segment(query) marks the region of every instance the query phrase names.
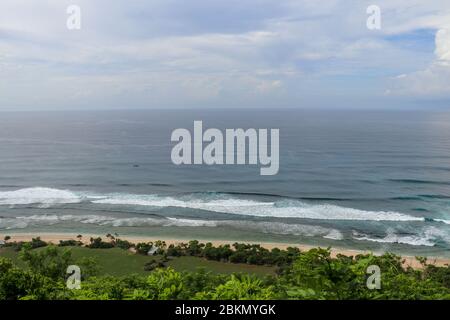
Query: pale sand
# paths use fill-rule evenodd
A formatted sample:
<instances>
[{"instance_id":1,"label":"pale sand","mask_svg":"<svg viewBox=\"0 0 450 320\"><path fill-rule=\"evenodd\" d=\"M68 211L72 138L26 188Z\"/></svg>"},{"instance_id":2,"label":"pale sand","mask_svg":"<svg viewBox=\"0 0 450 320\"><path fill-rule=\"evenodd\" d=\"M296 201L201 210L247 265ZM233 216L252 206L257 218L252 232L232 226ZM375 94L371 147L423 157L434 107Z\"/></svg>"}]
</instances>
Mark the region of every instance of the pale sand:
<instances>
[{"instance_id":1,"label":"pale sand","mask_svg":"<svg viewBox=\"0 0 450 320\"><path fill-rule=\"evenodd\" d=\"M7 235L11 236L11 241L28 241L39 236L44 241L49 242L54 244L58 244L60 240L77 240L77 234L59 233L32 234L26 233L14 233L12 234L0 234L0 239L3 239ZM317 246L291 243L259 242L238 241L216 240L198 240L203 243L210 242L215 246L227 244L231 244L238 242L253 244L258 244L270 250L273 248L285 249L289 247L296 247L303 251L307 251L313 248L317 248ZM133 243L144 242L152 242L159 240L165 241L167 245L183 243L190 241L185 239L175 239L173 238L167 239L160 237L146 237L124 236L119 236L120 239L129 241ZM354 256L360 254L366 254L371 253L371 251L359 250L354 250L338 248L332 248L331 251L333 258L338 254L342 254L348 256ZM432 257L428 257L428 263L440 266L450 265L450 259L446 258ZM405 267L410 266L414 268L421 268L421 264L413 256L403 256ZM91 237L100 237L107 241L105 235L83 234L81 241L88 244ZM379 252L373 252L373 254L378 255L383 254Z\"/></svg>"}]
</instances>

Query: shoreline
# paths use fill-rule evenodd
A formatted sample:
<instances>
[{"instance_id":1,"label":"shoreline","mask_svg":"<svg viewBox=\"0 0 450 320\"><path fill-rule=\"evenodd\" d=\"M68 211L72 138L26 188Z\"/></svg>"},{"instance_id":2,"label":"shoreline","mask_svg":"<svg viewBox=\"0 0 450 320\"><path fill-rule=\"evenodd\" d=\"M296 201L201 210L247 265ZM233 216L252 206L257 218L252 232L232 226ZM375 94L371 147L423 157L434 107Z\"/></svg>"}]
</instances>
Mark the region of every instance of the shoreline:
<instances>
[{"instance_id":1,"label":"shoreline","mask_svg":"<svg viewBox=\"0 0 450 320\"><path fill-rule=\"evenodd\" d=\"M319 247L320 246L309 245L298 243L289 243L267 242L262 241L258 242L254 241L224 240L183 239L170 237L172 238L157 237L131 236L124 235L118 238L134 243L143 242L153 242L157 240L165 241L167 245L174 244L185 243L191 240L197 240L202 243L210 242L215 246L230 244L237 243L235 242L253 244L257 244L269 250L274 248L285 249L289 247L295 247L303 251L307 251L311 249ZM43 233L39 234L23 233L0 233L0 239L2 240L7 235L11 237L10 241L31 241L32 238L40 237L44 241L54 244L58 244L60 240L77 240L78 233ZM385 252L376 252L369 250L348 249L346 248L331 247L331 256L335 258L338 254L342 254L346 256L354 256L360 254L367 254L372 253L375 255L380 255ZM414 256L401 255L404 260L403 266L407 267L410 266L417 269L422 267L420 263L416 260ZM450 258L436 257L428 257L428 263L438 266L450 265ZM105 235L93 234L82 234L82 238L81 241L86 245L91 237L95 238L100 237L106 239Z\"/></svg>"}]
</instances>

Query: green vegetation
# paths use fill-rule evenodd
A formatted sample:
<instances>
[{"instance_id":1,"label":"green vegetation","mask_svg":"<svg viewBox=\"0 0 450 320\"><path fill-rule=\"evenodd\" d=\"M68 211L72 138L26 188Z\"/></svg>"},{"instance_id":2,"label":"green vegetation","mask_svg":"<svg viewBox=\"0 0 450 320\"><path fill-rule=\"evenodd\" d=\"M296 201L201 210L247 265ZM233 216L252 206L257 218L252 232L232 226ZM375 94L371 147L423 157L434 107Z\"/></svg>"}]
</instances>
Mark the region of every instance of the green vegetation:
<instances>
[{"instance_id":1,"label":"green vegetation","mask_svg":"<svg viewBox=\"0 0 450 320\"><path fill-rule=\"evenodd\" d=\"M135 245L108 234L109 242L104 242L101 238L93 239L84 248L79 241L60 242L59 246L49 245L38 238L26 243L8 242L0 251L0 300L35 299L255 299L450 299L450 266L440 267L428 264L425 258L417 258L422 265L421 269L404 268L400 257L390 254L379 256L367 255L331 257L330 249L317 248L303 253L293 248L268 250L256 245L238 244L216 247L194 241L184 244L167 246L163 241ZM74 264L82 269L82 286L80 290L68 289L66 285L67 267ZM381 270L381 288L372 290L367 288L368 268L375 265Z\"/></svg>"},{"instance_id":2,"label":"green vegetation","mask_svg":"<svg viewBox=\"0 0 450 320\"><path fill-rule=\"evenodd\" d=\"M112 276L124 276L132 274L145 275L157 267L171 267L175 270L180 272L187 271L195 272L199 268L203 268L214 273L222 273L227 274L243 272L263 276L269 274L275 274L276 268L269 266L261 266L245 264L238 264L214 261L209 261L203 258L199 257L186 256L166 258L162 255L148 256L137 254L130 251L118 248L102 249L92 249L78 246L76 247L65 247L71 251L74 261L78 261L83 258L94 258L99 269L100 274ZM20 267L26 267L26 264L19 257L19 253L12 248L9 247L0 249L0 257L8 258L16 265ZM37 253L45 248L38 248ZM148 265L154 265L150 268L146 267Z\"/></svg>"},{"instance_id":3,"label":"green vegetation","mask_svg":"<svg viewBox=\"0 0 450 320\"><path fill-rule=\"evenodd\" d=\"M262 276L275 274L276 268L269 266L261 266L245 264L236 264L223 262L211 261L195 257L190 257L186 256L172 259L167 262L167 266L172 268L178 271L184 271L195 272L198 268L202 268L210 271L213 273L231 274L232 273L247 273Z\"/></svg>"}]
</instances>

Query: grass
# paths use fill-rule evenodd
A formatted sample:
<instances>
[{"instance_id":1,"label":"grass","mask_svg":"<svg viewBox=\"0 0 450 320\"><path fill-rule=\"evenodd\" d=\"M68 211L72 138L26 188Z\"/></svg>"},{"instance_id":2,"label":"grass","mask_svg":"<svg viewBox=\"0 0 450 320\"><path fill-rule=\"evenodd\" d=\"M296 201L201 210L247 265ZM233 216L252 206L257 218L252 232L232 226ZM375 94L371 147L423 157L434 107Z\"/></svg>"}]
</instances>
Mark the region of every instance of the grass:
<instances>
[{"instance_id":1,"label":"grass","mask_svg":"<svg viewBox=\"0 0 450 320\"><path fill-rule=\"evenodd\" d=\"M15 264L19 266L23 266L23 264L18 257L18 252L15 251L10 248L0 248L0 257L3 257L11 259Z\"/></svg>"},{"instance_id":2,"label":"grass","mask_svg":"<svg viewBox=\"0 0 450 320\"><path fill-rule=\"evenodd\" d=\"M266 266L262 266L242 264L237 264L224 262L212 261L201 258L188 256L182 256L169 261L167 265L179 271L195 271L199 268L204 268L208 271L216 273L230 274L233 273L250 273L263 276L269 274L275 274L275 267Z\"/></svg>"},{"instance_id":3,"label":"grass","mask_svg":"<svg viewBox=\"0 0 450 320\"><path fill-rule=\"evenodd\" d=\"M100 269L100 273L115 276L120 276L130 274L147 274L148 272L144 270L144 265L152 260L152 257L135 254L129 251L118 248L104 249L92 249L81 247L71 247L72 255L76 261L83 257L95 258Z\"/></svg>"},{"instance_id":4,"label":"grass","mask_svg":"<svg viewBox=\"0 0 450 320\"><path fill-rule=\"evenodd\" d=\"M67 247L72 251L72 256L76 261L83 257L90 257L96 260L102 275L123 276L123 275L136 274L145 275L150 273L144 270L144 265L148 262L161 259L161 256L147 256L135 254L129 251L118 248L104 249L91 249L83 247ZM226 274L235 273L248 273L262 276L275 273L275 267L249 265L245 264L236 264L224 262L212 261L197 257L184 256L171 259L165 264L179 271L195 271L199 268L203 268L210 272ZM18 258L18 253L10 248L0 248L0 256L11 259L14 263L20 267L24 267L24 263Z\"/></svg>"}]
</instances>

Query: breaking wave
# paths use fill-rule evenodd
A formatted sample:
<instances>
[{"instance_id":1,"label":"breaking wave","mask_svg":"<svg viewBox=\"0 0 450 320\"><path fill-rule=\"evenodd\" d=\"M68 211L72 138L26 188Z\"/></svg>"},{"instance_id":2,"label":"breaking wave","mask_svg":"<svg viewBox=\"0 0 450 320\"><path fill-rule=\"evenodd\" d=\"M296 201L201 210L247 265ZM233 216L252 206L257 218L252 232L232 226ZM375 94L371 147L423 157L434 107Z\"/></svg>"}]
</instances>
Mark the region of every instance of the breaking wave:
<instances>
[{"instance_id":1,"label":"breaking wave","mask_svg":"<svg viewBox=\"0 0 450 320\"><path fill-rule=\"evenodd\" d=\"M70 191L47 188L42 188L39 187L35 188L28 188L12 191L0 192L0 205L18 205L39 204L48 206L58 204L64 204L79 203L82 199L74 193Z\"/></svg>"},{"instance_id":2,"label":"breaking wave","mask_svg":"<svg viewBox=\"0 0 450 320\"><path fill-rule=\"evenodd\" d=\"M343 207L329 204L311 204L296 200L284 200L273 202L266 202L236 198L229 196L224 199L203 199L199 197L183 197L177 198L171 197L132 195L118 195L106 196L104 199L91 201L96 204L119 205L150 206L157 207L173 207L195 209L221 213L265 217L290 218L298 218L324 220L353 220L376 221L424 221L423 217L416 217L392 211L369 211Z\"/></svg>"},{"instance_id":3,"label":"breaking wave","mask_svg":"<svg viewBox=\"0 0 450 320\"><path fill-rule=\"evenodd\" d=\"M441 242L450 243L449 235L440 230L434 227L429 227L419 234L410 235L396 234L394 230L389 229L384 237L375 237L362 234L355 232L353 233L353 237L355 240L376 242L380 243L401 244L405 244L415 246L427 246L431 247L436 245L437 242Z\"/></svg>"},{"instance_id":4,"label":"breaking wave","mask_svg":"<svg viewBox=\"0 0 450 320\"><path fill-rule=\"evenodd\" d=\"M30 205L35 204L46 207L55 205L79 203L85 201L93 204L115 206L141 206L165 208L173 207L194 209L220 213L264 217L291 218L326 220L351 220L374 221L424 221L423 217L417 217L393 211L373 211L356 209L329 204L314 204L292 199L286 199L273 202L260 201L239 198L229 194L203 194L181 195L176 197L170 196L126 194L100 194L45 188L27 188L14 191L0 192L0 205Z\"/></svg>"},{"instance_id":5,"label":"breaking wave","mask_svg":"<svg viewBox=\"0 0 450 320\"><path fill-rule=\"evenodd\" d=\"M291 224L276 222L224 220L204 220L175 218L171 217L159 219L153 218L140 218L136 217L124 218L119 218L107 216L95 215L34 215L30 216L21 216L14 218L0 218L0 229L23 229L29 226L50 225L69 221L102 226L121 227L143 227L147 226L174 227L207 227L211 228L218 227L227 227L240 230L250 230L258 232L283 235L290 235L305 236L309 237L318 236L328 239L339 240L343 239L343 235L338 230L319 226L304 225L298 224Z\"/></svg>"}]
</instances>

